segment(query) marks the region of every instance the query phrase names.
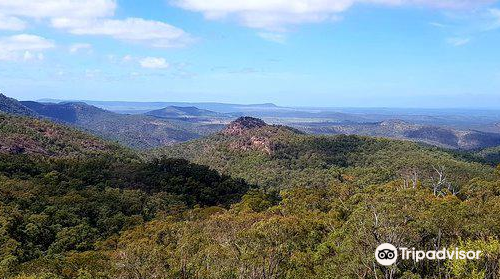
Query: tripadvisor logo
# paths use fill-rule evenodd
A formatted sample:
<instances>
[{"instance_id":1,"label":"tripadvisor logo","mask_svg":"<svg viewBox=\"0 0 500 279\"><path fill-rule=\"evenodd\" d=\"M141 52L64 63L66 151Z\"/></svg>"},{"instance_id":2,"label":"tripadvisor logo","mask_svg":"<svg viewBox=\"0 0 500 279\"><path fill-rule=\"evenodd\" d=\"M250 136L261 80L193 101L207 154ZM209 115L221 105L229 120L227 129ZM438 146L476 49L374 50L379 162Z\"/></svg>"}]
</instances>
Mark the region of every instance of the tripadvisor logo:
<instances>
[{"instance_id":1,"label":"tripadvisor logo","mask_svg":"<svg viewBox=\"0 0 500 279\"><path fill-rule=\"evenodd\" d=\"M387 243L382 243L384 244L379 245L376 250L375 252L375 256L378 263L385 266L389 266L393 264L397 261L398 256L398 252L396 248L391 244Z\"/></svg>"},{"instance_id":2,"label":"tripadvisor logo","mask_svg":"<svg viewBox=\"0 0 500 279\"><path fill-rule=\"evenodd\" d=\"M387 243L383 243L377 247L375 253L375 257L378 263L385 266L389 266L394 264L398 260L398 255L403 260L413 260L414 262L418 262L425 259L430 260L443 260L447 259L452 260L476 260L480 258L482 251L464 251L457 248L450 250L444 248L440 250L433 250L427 251L417 250L414 248L408 249L410 248L401 247L398 249L391 244Z\"/></svg>"}]
</instances>

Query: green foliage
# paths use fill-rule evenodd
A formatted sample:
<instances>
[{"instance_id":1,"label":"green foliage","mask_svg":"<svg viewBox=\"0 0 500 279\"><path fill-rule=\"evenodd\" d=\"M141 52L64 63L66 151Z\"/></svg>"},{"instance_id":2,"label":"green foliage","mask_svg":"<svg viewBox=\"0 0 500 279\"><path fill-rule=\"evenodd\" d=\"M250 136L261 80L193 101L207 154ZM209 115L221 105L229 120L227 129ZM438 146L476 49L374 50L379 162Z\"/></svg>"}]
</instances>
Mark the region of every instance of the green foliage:
<instances>
[{"instance_id":1,"label":"green foliage","mask_svg":"<svg viewBox=\"0 0 500 279\"><path fill-rule=\"evenodd\" d=\"M454 277L458 279L464 278L470 279L493 278L498 278L500 275L500 271L498 267L500 264L500 242L494 238L485 238L487 239L469 240L465 242L461 242L459 248L466 251L481 251L482 255L479 260L469 261L461 260L463 261L448 261L447 265Z\"/></svg>"},{"instance_id":2,"label":"green foliage","mask_svg":"<svg viewBox=\"0 0 500 279\"><path fill-rule=\"evenodd\" d=\"M285 127L266 126L238 136L228 136L219 134L203 139L153 151L151 156L167 156L184 158L210 167L233 176L243 178L251 183L259 185L264 188L281 189L295 187L321 187L332 183L350 180L361 186L384 183L397 179L409 179L410 174L415 173L419 183L431 188L437 175L435 169L443 168L447 179L453 186L459 188L473 178L477 177L492 178L492 169L478 163L464 161L461 157L437 148L409 142L353 136L314 136L298 133Z\"/></svg>"},{"instance_id":3,"label":"green foliage","mask_svg":"<svg viewBox=\"0 0 500 279\"><path fill-rule=\"evenodd\" d=\"M206 205L222 205L227 206L239 200L246 192L248 188L243 180L234 180L227 176L221 176L215 171L211 170L205 166L190 164L187 160L162 158L153 161L144 165L136 171L137 176L133 179L139 184L141 189L154 193L165 192L176 194L189 206L197 204Z\"/></svg>"},{"instance_id":4,"label":"green foliage","mask_svg":"<svg viewBox=\"0 0 500 279\"><path fill-rule=\"evenodd\" d=\"M108 155L95 157L55 158L30 157L21 155L0 155L0 275L5 276L43 266L47 274L57 274L65 278L77 276L73 268L66 272L70 255L76 255L97 249L99 243L121 232L162 216L181 214L187 208L197 206L203 207L217 205L228 207L233 203L238 202L251 186L240 180L234 180L227 176L222 176L206 167L192 164L184 160L162 159L153 162L145 163L133 158L125 158ZM87 264L77 264L81 268L88 268ZM78 276L83 278L89 275L84 272Z\"/></svg>"},{"instance_id":5,"label":"green foliage","mask_svg":"<svg viewBox=\"0 0 500 279\"><path fill-rule=\"evenodd\" d=\"M487 193L490 204L477 201L484 193L472 194L469 199L463 200L451 195L442 197L436 196L428 188L404 189L396 182L355 190L349 185L335 185L321 189L298 188L282 191L283 200L277 205L263 210L247 210L249 201L263 201L263 193L253 191L230 210L203 213L199 210L187 211L182 219L170 218L149 223L126 232L118 241L118 249L108 250L123 268L113 276L130 278L138 276L138 269L142 277L179 278L390 278L496 278L500 270L497 237L500 233L500 219L493 217L499 214L499 196L493 193ZM424 261L417 263L401 260L396 266L385 268L376 263L372 252L381 242L389 242L399 246L430 250L440 247L456 247L485 251L485 257L478 261Z\"/></svg>"},{"instance_id":6,"label":"green foliage","mask_svg":"<svg viewBox=\"0 0 500 279\"><path fill-rule=\"evenodd\" d=\"M272 206L277 205L280 199L277 192L273 191L269 193L267 193L261 190L254 189L249 191L242 197L242 201L234 206L233 209L239 211L246 211L261 212L266 210Z\"/></svg>"},{"instance_id":7,"label":"green foliage","mask_svg":"<svg viewBox=\"0 0 500 279\"><path fill-rule=\"evenodd\" d=\"M5 154L33 154L56 157L92 156L112 153L127 156L133 156L132 152L115 144L109 143L76 130L47 121L24 117L17 117L0 113L0 153Z\"/></svg>"},{"instance_id":8,"label":"green foliage","mask_svg":"<svg viewBox=\"0 0 500 279\"><path fill-rule=\"evenodd\" d=\"M494 148L490 148L484 149L476 153L475 155L480 157L482 160L491 165L496 165L500 164L500 147L492 147Z\"/></svg>"},{"instance_id":9,"label":"green foliage","mask_svg":"<svg viewBox=\"0 0 500 279\"><path fill-rule=\"evenodd\" d=\"M49 103L42 103L27 101L21 104L34 111L39 115L56 121L77 127L109 140L112 140L133 148L151 148L188 140L198 138L203 134L217 130L218 126L212 127L203 123L180 118L176 119L167 119L141 114L122 114L109 111L79 102ZM0 98L0 112L2 109L1 96Z\"/></svg>"},{"instance_id":10,"label":"green foliage","mask_svg":"<svg viewBox=\"0 0 500 279\"><path fill-rule=\"evenodd\" d=\"M460 156L412 143L352 136L318 137L301 134L288 128L264 126L250 133L237 136L219 135L156 153L182 157L208 166L198 165L185 160L160 156L144 161L125 149L94 151L83 149L43 156L30 154L0 155L0 278L214 278L292 279L325 278L497 278L499 274L500 198L500 181L492 167L462 160ZM381 242L426 250L454 246L485 250L485 257L476 262L436 261L400 261L390 268L377 265L373 252Z\"/></svg>"}]
</instances>

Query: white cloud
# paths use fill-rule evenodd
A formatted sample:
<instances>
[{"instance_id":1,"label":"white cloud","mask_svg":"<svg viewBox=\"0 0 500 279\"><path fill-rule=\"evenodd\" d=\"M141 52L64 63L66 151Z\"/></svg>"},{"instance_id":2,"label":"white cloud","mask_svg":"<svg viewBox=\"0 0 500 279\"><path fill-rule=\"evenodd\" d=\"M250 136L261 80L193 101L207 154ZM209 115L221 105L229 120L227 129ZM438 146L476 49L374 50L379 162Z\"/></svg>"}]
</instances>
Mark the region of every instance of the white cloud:
<instances>
[{"instance_id":1,"label":"white cloud","mask_svg":"<svg viewBox=\"0 0 500 279\"><path fill-rule=\"evenodd\" d=\"M60 17L81 18L90 18L107 17L113 15L117 5L115 0L43 0L0 0L0 13L7 15L42 19L40 18L56 18Z\"/></svg>"},{"instance_id":2,"label":"white cloud","mask_svg":"<svg viewBox=\"0 0 500 279\"><path fill-rule=\"evenodd\" d=\"M89 53L92 49L92 45L91 44L83 43L75 43L77 44L72 44L69 49L70 53L76 53L82 50L87 50Z\"/></svg>"},{"instance_id":3,"label":"white cloud","mask_svg":"<svg viewBox=\"0 0 500 279\"><path fill-rule=\"evenodd\" d=\"M154 57L145 57L139 61L139 63L143 68L156 69L164 69L169 67L169 65L164 58Z\"/></svg>"},{"instance_id":4,"label":"white cloud","mask_svg":"<svg viewBox=\"0 0 500 279\"><path fill-rule=\"evenodd\" d=\"M80 35L96 35L109 36L116 39L143 43L155 47L163 48L184 46L192 41L191 36L182 30L178 28L163 22L143 19L139 18L115 19L110 18L115 14L117 6L117 0L12 0L0 0L0 26L7 26L3 29L20 30L26 27L23 19L32 19L41 20L48 19L53 27L65 30L73 34ZM5 22L9 24L2 24Z\"/></svg>"},{"instance_id":5,"label":"white cloud","mask_svg":"<svg viewBox=\"0 0 500 279\"><path fill-rule=\"evenodd\" d=\"M19 34L21 35L16 35L8 37L0 38L0 45L2 49L11 51L22 50L40 50L52 48L55 46L53 42L42 37L34 35L26 34Z\"/></svg>"},{"instance_id":6,"label":"white cloud","mask_svg":"<svg viewBox=\"0 0 500 279\"><path fill-rule=\"evenodd\" d=\"M124 20L104 19L90 20L84 19L62 18L52 19L52 26L60 29L64 29L73 34L80 35L102 35L109 36L116 39L143 43L151 46L160 48L181 47L189 44L192 40L191 36L182 30L171 25L158 21L146 20L139 18L128 18Z\"/></svg>"},{"instance_id":7,"label":"white cloud","mask_svg":"<svg viewBox=\"0 0 500 279\"><path fill-rule=\"evenodd\" d=\"M256 0L238 1L216 0L174 0L174 4L184 9L197 12L201 12L207 19L220 19L230 17L234 18L242 24L248 27L278 31L286 30L287 26L305 23L314 23L338 18L338 14L347 10L356 4L375 4L396 6L409 5L445 9L466 9L493 3L497 0Z\"/></svg>"},{"instance_id":8,"label":"white cloud","mask_svg":"<svg viewBox=\"0 0 500 279\"><path fill-rule=\"evenodd\" d=\"M22 59L27 60L31 59L35 57L40 58L39 60L43 60L43 55L39 52L41 51L55 47L54 43L51 41L39 36L27 34L21 34L19 35L15 35L13 36L0 38L0 60L13 60Z\"/></svg>"},{"instance_id":9,"label":"white cloud","mask_svg":"<svg viewBox=\"0 0 500 279\"><path fill-rule=\"evenodd\" d=\"M262 32L257 33L258 36L265 40L273 42L278 43L284 44L286 41L286 37L284 34L280 33Z\"/></svg>"},{"instance_id":10,"label":"white cloud","mask_svg":"<svg viewBox=\"0 0 500 279\"><path fill-rule=\"evenodd\" d=\"M467 44L472 40L469 38L465 38L455 37L453 38L449 38L446 40L448 44L458 47L458 46L462 46Z\"/></svg>"},{"instance_id":11,"label":"white cloud","mask_svg":"<svg viewBox=\"0 0 500 279\"><path fill-rule=\"evenodd\" d=\"M0 14L0 30L18 31L23 30L26 28L27 24L23 21L17 17L7 16Z\"/></svg>"}]
</instances>

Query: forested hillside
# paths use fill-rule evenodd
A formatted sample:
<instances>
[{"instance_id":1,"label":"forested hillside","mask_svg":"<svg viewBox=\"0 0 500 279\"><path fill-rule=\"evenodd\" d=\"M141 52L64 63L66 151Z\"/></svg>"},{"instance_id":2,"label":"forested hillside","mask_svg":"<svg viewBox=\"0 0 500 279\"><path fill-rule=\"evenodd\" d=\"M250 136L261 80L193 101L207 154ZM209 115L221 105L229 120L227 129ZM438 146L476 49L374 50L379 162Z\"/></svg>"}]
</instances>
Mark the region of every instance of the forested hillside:
<instances>
[{"instance_id":1,"label":"forested hillside","mask_svg":"<svg viewBox=\"0 0 500 279\"><path fill-rule=\"evenodd\" d=\"M25 154L34 155L34 154L59 157L82 155L82 156L106 153L114 153L123 152L125 153L132 152L115 144L107 142L74 129L55 124L49 121L25 117L19 117L0 113L0 153L11 154Z\"/></svg>"},{"instance_id":2,"label":"forested hillside","mask_svg":"<svg viewBox=\"0 0 500 279\"><path fill-rule=\"evenodd\" d=\"M113 140L134 148L150 148L160 146L169 145L177 142L181 142L200 137L200 134L190 129L190 125L184 125L171 121L164 120L149 116L143 115L128 115L115 113L82 103L41 103L28 101L30 102L22 102L23 105L43 116L55 121L75 126L82 129L109 140Z\"/></svg>"},{"instance_id":3,"label":"forested hillside","mask_svg":"<svg viewBox=\"0 0 500 279\"><path fill-rule=\"evenodd\" d=\"M489 148L481 150L482 151L477 152L477 154L480 158L484 159L484 161L490 164L495 165L500 164L500 146L497 147Z\"/></svg>"},{"instance_id":4,"label":"forested hillside","mask_svg":"<svg viewBox=\"0 0 500 279\"><path fill-rule=\"evenodd\" d=\"M10 98L0 93L0 112L21 116L27 116L36 117L37 115L36 113L23 105L18 101L16 99Z\"/></svg>"},{"instance_id":5,"label":"forested hillside","mask_svg":"<svg viewBox=\"0 0 500 279\"><path fill-rule=\"evenodd\" d=\"M231 210L211 208L188 211L181 220L169 219L154 221L125 232L117 241L117 250L113 244L103 248L102 253L109 253L116 262L109 264L108 269L115 268L115 278L316 278L498 278L500 251L500 221L498 217L500 210L500 182L498 178L492 181L478 179L463 186L460 196L447 193L435 195L431 189L420 186L407 188L401 180L369 186L362 189L348 182L338 183L316 188L295 188L281 192L281 200L277 202L274 195L253 191L245 195L242 202L234 205ZM374 251L378 244L388 242L398 246L430 250L446 247L484 251L484 256L479 261L423 261L416 263L409 261L399 261L396 266L386 267L378 265L374 258Z\"/></svg>"},{"instance_id":6,"label":"forested hillside","mask_svg":"<svg viewBox=\"0 0 500 279\"><path fill-rule=\"evenodd\" d=\"M95 152L79 145L70 152L5 152L0 157L0 277L22 279L65 278L214 278L288 279L323 278L496 278L500 275L500 169L465 160L442 150L406 142L351 136L324 137L307 135L288 127L268 125L259 119L241 118L216 135L166 150L157 150L152 154L137 155L125 148L115 146ZM13 136L26 135L38 146L60 148L89 140L105 143L63 126L33 119L5 116L10 127L2 130L1 144ZM377 265L373 252L383 242L422 249L453 247L485 251L480 261L401 261L390 267ZM57 140L45 139L51 134L58 134ZM58 133L46 133L46 125ZM192 162L204 162L207 167ZM180 156L194 161L175 158Z\"/></svg>"},{"instance_id":7,"label":"forested hillside","mask_svg":"<svg viewBox=\"0 0 500 279\"><path fill-rule=\"evenodd\" d=\"M161 156L181 157L202 164L207 165L224 173L243 178L267 188L283 189L298 186L320 186L334 182L350 180L363 185L387 182L397 179L416 180L430 186L440 173L446 177L453 187L458 187L474 177L491 177L493 170L478 163L468 162L441 149L410 142L376 138L353 136L316 136L304 134L288 127L268 125L261 121L259 126L249 118L241 118L235 121L219 134L168 148L156 150L152 155Z\"/></svg>"}]
</instances>

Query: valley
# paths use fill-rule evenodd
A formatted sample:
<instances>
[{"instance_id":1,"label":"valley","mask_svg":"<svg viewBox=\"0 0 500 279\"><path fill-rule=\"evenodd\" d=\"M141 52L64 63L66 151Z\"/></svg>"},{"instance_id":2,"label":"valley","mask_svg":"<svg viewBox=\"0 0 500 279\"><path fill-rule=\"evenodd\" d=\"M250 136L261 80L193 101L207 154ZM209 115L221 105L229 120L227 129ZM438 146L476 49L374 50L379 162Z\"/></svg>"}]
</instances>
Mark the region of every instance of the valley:
<instances>
[{"instance_id":1,"label":"valley","mask_svg":"<svg viewBox=\"0 0 500 279\"><path fill-rule=\"evenodd\" d=\"M500 279L500 14L500 0L147 0L0 0L0 279Z\"/></svg>"},{"instance_id":2,"label":"valley","mask_svg":"<svg viewBox=\"0 0 500 279\"><path fill-rule=\"evenodd\" d=\"M110 142L66 126L71 120L68 113L65 121L11 114L0 114L0 237L1 275L5 278L201 278L323 278L355 278L360 274L387 277L390 271L398 276L423 276L433 278L442 274L474 274L448 262L401 263L395 271L372 265L373 250L381 239L400 245L432 247L437 238L445 244L486 251L487 255L498 255L495 236L499 234L499 170L448 150L412 142L352 135L312 135L288 126L267 124L264 120L251 117L240 117L209 136L178 144L143 151ZM488 257L472 264L472 270L484 265L495 269L496 259Z\"/></svg>"},{"instance_id":3,"label":"valley","mask_svg":"<svg viewBox=\"0 0 500 279\"><path fill-rule=\"evenodd\" d=\"M41 100L41 102L27 101L21 102L2 96L0 102L6 103L0 110L6 112L12 111L22 115L31 116L36 115L77 127L109 140L113 140L131 147L143 149L160 147L188 141L221 131L223 127L240 116L250 116L260 118L269 123L289 126L310 134L325 135L356 135L408 140L454 150L477 151L500 146L500 115L494 111L482 110L446 110L440 111L430 110L368 109L289 108L268 104L242 105L217 103L119 102Z\"/></svg>"}]
</instances>

